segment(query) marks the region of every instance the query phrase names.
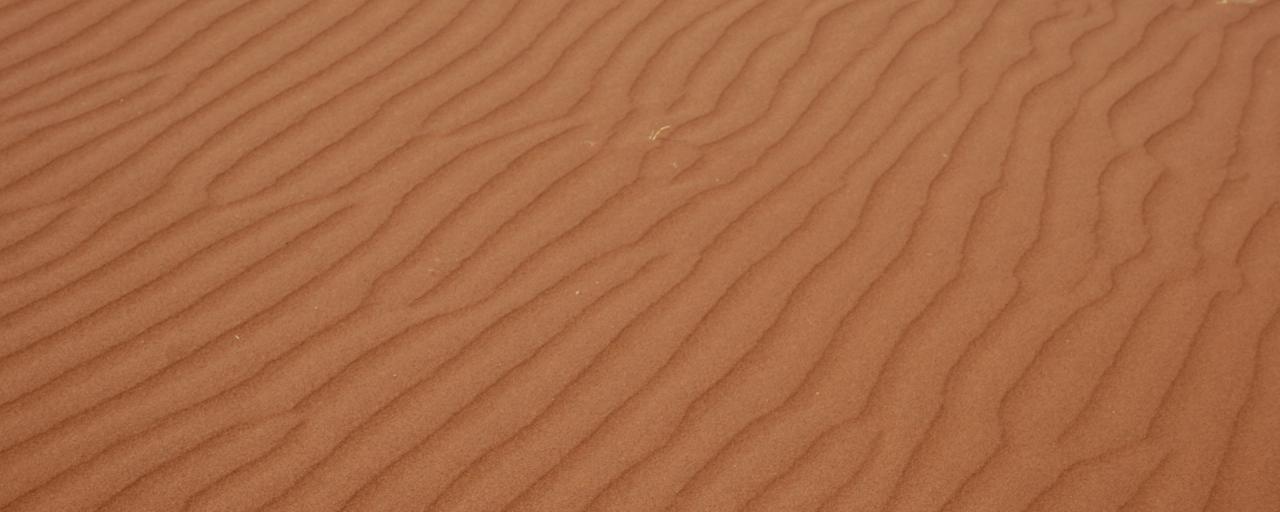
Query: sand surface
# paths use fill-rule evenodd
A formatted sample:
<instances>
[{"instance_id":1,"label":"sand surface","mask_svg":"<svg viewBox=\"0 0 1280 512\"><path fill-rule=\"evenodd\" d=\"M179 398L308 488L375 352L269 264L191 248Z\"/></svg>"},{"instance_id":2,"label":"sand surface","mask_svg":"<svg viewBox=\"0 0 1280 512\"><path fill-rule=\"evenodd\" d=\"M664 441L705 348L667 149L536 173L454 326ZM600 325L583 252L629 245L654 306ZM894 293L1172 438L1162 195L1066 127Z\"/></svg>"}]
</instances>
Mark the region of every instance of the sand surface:
<instances>
[{"instance_id":1,"label":"sand surface","mask_svg":"<svg viewBox=\"0 0 1280 512\"><path fill-rule=\"evenodd\" d=\"M1280 0L0 0L0 511L24 511L977 511L1276 512L1280 498Z\"/></svg>"}]
</instances>

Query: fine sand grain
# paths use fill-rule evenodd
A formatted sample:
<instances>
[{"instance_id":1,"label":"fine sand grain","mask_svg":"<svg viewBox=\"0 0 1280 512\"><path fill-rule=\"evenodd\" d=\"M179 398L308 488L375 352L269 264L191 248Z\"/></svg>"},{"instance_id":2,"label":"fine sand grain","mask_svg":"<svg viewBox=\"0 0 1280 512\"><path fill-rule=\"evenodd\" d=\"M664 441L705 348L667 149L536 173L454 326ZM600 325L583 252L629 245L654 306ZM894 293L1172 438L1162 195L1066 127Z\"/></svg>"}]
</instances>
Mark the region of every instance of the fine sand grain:
<instances>
[{"instance_id":1,"label":"fine sand grain","mask_svg":"<svg viewBox=\"0 0 1280 512\"><path fill-rule=\"evenodd\" d=\"M0 0L0 511L141 511L977 511L1274 512L1280 509L1280 0Z\"/></svg>"}]
</instances>

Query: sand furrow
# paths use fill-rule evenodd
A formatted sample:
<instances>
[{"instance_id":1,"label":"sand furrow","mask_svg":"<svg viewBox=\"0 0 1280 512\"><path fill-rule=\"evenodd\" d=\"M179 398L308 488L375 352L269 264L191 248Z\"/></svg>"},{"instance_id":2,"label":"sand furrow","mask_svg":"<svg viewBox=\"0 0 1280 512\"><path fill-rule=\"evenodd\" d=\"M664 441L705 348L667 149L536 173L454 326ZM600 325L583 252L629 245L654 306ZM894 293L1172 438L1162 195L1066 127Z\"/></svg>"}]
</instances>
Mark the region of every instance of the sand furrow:
<instances>
[{"instance_id":1,"label":"sand furrow","mask_svg":"<svg viewBox=\"0 0 1280 512\"><path fill-rule=\"evenodd\" d=\"M1280 375L1280 86L1280 2L1273 0L630 0L480 1L350 0L18 0L0 3L0 511L749 510L869 511L1272 510L1280 504Z\"/></svg>"}]
</instances>

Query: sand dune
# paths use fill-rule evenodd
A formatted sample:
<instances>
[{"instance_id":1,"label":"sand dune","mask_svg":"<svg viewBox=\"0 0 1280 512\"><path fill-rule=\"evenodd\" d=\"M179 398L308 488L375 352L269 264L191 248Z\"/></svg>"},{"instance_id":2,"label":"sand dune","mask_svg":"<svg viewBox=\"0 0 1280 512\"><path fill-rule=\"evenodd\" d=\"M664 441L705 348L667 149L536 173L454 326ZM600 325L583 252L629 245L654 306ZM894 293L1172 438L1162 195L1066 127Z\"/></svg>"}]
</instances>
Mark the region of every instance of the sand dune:
<instances>
[{"instance_id":1,"label":"sand dune","mask_svg":"<svg viewBox=\"0 0 1280 512\"><path fill-rule=\"evenodd\" d=\"M3 0L0 20L0 509L8 511L950 511L1280 511L1280 1L1266 0Z\"/></svg>"}]
</instances>

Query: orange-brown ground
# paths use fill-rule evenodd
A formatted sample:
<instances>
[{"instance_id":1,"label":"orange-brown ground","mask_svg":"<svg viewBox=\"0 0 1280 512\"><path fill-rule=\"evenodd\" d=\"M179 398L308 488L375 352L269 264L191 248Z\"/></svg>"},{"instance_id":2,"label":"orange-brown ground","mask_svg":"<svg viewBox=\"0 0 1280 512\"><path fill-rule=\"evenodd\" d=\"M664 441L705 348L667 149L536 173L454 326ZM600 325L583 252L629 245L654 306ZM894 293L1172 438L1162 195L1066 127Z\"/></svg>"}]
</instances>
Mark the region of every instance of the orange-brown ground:
<instances>
[{"instance_id":1,"label":"orange-brown ground","mask_svg":"<svg viewBox=\"0 0 1280 512\"><path fill-rule=\"evenodd\" d=\"M881 511L1277 511L1280 503L1280 0L0 0L0 509L7 511Z\"/></svg>"}]
</instances>

